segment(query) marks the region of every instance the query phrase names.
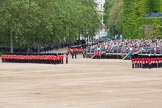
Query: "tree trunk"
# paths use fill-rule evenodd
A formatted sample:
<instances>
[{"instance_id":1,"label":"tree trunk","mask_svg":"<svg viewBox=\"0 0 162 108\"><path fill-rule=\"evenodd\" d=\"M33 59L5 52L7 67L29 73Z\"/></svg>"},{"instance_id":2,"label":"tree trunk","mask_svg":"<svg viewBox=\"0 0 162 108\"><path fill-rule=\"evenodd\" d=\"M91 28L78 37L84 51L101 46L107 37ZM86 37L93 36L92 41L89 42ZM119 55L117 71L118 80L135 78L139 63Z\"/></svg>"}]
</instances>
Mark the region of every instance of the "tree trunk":
<instances>
[{"instance_id":1,"label":"tree trunk","mask_svg":"<svg viewBox=\"0 0 162 108\"><path fill-rule=\"evenodd\" d=\"M30 45L27 45L27 52L29 55L30 51Z\"/></svg>"},{"instance_id":2,"label":"tree trunk","mask_svg":"<svg viewBox=\"0 0 162 108\"><path fill-rule=\"evenodd\" d=\"M79 34L78 45L80 45L80 31L79 29Z\"/></svg>"},{"instance_id":3,"label":"tree trunk","mask_svg":"<svg viewBox=\"0 0 162 108\"><path fill-rule=\"evenodd\" d=\"M39 46L37 48L37 53L39 54L40 53Z\"/></svg>"},{"instance_id":4,"label":"tree trunk","mask_svg":"<svg viewBox=\"0 0 162 108\"><path fill-rule=\"evenodd\" d=\"M10 30L10 53L13 53L13 32L14 31Z\"/></svg>"}]
</instances>

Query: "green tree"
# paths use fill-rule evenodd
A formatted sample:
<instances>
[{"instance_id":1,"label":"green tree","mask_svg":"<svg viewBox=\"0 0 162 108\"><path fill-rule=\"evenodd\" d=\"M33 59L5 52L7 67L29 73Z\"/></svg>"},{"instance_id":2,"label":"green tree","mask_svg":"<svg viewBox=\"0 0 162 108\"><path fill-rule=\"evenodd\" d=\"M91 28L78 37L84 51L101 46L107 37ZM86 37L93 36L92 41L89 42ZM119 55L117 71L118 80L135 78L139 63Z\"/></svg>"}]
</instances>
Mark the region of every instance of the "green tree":
<instances>
[{"instance_id":1,"label":"green tree","mask_svg":"<svg viewBox=\"0 0 162 108\"><path fill-rule=\"evenodd\" d=\"M11 48L11 52L13 52L13 44L14 42L14 46L20 46L24 45L28 47L28 51L30 51L30 47L34 45L38 45L44 43L52 44L54 43L74 41L79 38L81 32L83 36L86 36L84 32L83 32L85 29L90 31L90 36L93 36L100 27L99 15L96 10L96 5L94 1L92 0L51 0L15 0L17 1L11 0L1 0L0 7L1 5L0 12L0 18L1 22L0 23L0 36L1 36L0 40L0 44L11 45L10 48Z\"/></svg>"}]
</instances>

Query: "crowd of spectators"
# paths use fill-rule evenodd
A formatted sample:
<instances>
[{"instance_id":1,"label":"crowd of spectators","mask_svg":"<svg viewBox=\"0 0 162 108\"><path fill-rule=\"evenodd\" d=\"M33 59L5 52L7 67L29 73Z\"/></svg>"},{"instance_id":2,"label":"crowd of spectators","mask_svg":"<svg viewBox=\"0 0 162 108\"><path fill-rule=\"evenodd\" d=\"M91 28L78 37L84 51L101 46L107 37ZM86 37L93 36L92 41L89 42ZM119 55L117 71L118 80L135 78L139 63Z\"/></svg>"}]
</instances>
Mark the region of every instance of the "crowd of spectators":
<instances>
[{"instance_id":1,"label":"crowd of spectators","mask_svg":"<svg viewBox=\"0 0 162 108\"><path fill-rule=\"evenodd\" d=\"M117 39L104 39L104 42L103 42L96 44L92 45L88 47L87 48L88 53L94 53L95 51L99 51L103 53L123 53L128 54L126 53L143 54L162 54L162 40L157 40L159 39L154 40L138 39L131 40L127 39L115 40ZM86 44L86 41L82 40L77 40L76 42L66 43L52 44L54 45L41 44L37 46L33 47L30 47L30 52L35 52L33 53L41 52L45 52L53 50L56 50L60 48L68 47L76 45ZM14 52L27 52L27 46L22 46L20 47L14 47ZM10 47L8 46L0 45L0 52L10 52ZM96 41L95 43L97 43Z\"/></svg>"},{"instance_id":2,"label":"crowd of spectators","mask_svg":"<svg viewBox=\"0 0 162 108\"><path fill-rule=\"evenodd\" d=\"M140 39L130 40L126 39L118 40L112 39L108 39L103 42L93 46L88 47L88 52L93 53L98 50L102 52L103 53L124 53L128 54L126 53L142 54L162 54L162 40L148 40Z\"/></svg>"},{"instance_id":3,"label":"crowd of spectators","mask_svg":"<svg viewBox=\"0 0 162 108\"><path fill-rule=\"evenodd\" d=\"M30 52L34 53L43 52L47 52L53 50L58 50L58 49L72 46L76 45L85 44L85 41L83 40L78 40L74 42L67 42L56 44L49 44L51 45L47 44L40 44L36 46L31 46L29 47L30 51ZM18 47L14 47L14 52L18 52L23 53L27 52L28 48L27 46L22 46ZM5 45L0 45L0 52L10 52L10 47Z\"/></svg>"},{"instance_id":4,"label":"crowd of spectators","mask_svg":"<svg viewBox=\"0 0 162 108\"><path fill-rule=\"evenodd\" d=\"M33 47L29 47L30 51L31 52L35 52L33 53L38 52L44 52L56 49L58 48L58 45L50 45L43 44ZM20 47L14 47L13 51L14 49L14 52L21 52L22 53L27 52L28 48L27 46L22 46ZM3 46L5 45L2 46L1 44L0 48L0 52L10 52L10 47L8 46Z\"/></svg>"}]
</instances>

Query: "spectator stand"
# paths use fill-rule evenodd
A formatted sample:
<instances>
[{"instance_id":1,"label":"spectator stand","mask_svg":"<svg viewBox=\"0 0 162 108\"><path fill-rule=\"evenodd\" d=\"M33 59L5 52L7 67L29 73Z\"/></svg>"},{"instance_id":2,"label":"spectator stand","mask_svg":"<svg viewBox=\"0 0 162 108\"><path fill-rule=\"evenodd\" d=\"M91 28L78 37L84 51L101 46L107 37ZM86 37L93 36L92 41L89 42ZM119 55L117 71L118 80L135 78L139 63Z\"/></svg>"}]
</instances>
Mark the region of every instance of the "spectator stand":
<instances>
[{"instance_id":1,"label":"spectator stand","mask_svg":"<svg viewBox=\"0 0 162 108\"><path fill-rule=\"evenodd\" d=\"M96 45L92 46L90 46L87 48L89 57L93 58L94 52L97 51L97 48L100 48L101 54L101 58L110 58L123 59L123 60L127 59L131 59L131 55L134 54L162 54L162 40L144 40L140 39L130 40L124 39L120 40L110 39L105 39L105 41Z\"/></svg>"}]
</instances>

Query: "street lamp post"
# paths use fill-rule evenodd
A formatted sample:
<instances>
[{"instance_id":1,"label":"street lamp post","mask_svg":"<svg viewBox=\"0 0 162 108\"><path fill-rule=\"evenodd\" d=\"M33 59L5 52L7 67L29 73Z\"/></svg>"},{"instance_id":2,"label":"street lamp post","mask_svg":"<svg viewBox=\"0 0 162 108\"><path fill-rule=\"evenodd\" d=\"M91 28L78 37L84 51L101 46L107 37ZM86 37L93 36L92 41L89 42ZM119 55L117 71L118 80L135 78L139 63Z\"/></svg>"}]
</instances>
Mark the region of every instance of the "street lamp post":
<instances>
[{"instance_id":1,"label":"street lamp post","mask_svg":"<svg viewBox=\"0 0 162 108\"><path fill-rule=\"evenodd\" d=\"M115 25L113 28L113 34L115 37Z\"/></svg>"},{"instance_id":2,"label":"street lamp post","mask_svg":"<svg viewBox=\"0 0 162 108\"><path fill-rule=\"evenodd\" d=\"M87 30L87 45L86 45L88 48L88 36L89 32Z\"/></svg>"}]
</instances>

